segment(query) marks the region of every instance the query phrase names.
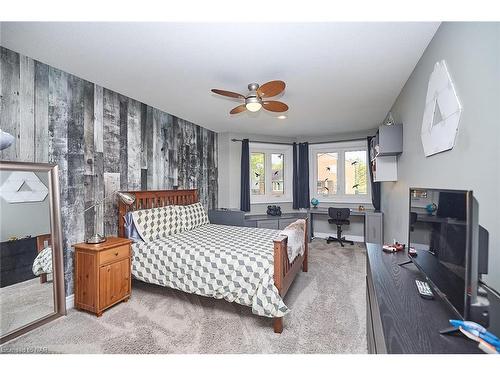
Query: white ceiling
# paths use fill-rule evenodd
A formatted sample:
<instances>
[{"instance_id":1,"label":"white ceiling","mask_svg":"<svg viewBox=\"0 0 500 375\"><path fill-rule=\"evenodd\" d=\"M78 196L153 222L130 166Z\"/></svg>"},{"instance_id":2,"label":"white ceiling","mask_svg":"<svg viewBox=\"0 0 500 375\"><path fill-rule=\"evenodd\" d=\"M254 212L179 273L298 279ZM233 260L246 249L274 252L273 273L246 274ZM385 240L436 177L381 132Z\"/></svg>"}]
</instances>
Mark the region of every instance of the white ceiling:
<instances>
[{"instance_id":1,"label":"white ceiling","mask_svg":"<svg viewBox=\"0 0 500 375\"><path fill-rule=\"evenodd\" d=\"M390 108L438 27L440 23L277 23L255 24L176 23L15 23L1 22L1 45L158 108L174 115L219 132L225 131L297 137L302 136L317 136L371 129L381 122ZM254 82L262 83L275 79L285 80L287 87L280 99L290 106L287 120L276 120L276 115L262 110L256 114L244 113L232 117L228 112L240 102L211 94L210 88L218 88L245 94L247 83Z\"/></svg>"}]
</instances>

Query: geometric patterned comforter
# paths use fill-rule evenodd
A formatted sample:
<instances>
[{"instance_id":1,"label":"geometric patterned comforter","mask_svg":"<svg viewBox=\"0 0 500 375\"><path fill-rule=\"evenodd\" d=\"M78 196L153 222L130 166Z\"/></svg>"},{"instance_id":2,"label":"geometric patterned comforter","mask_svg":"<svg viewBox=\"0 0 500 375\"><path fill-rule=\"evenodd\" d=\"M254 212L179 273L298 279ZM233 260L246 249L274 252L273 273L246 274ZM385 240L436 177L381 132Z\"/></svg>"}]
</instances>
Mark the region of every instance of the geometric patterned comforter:
<instances>
[{"instance_id":1,"label":"geometric patterned comforter","mask_svg":"<svg viewBox=\"0 0 500 375\"><path fill-rule=\"evenodd\" d=\"M48 274L52 273L52 250L50 246L48 246L39 253L35 259L32 267L32 271L35 276L38 276L42 274Z\"/></svg>"},{"instance_id":2,"label":"geometric patterned comforter","mask_svg":"<svg viewBox=\"0 0 500 375\"><path fill-rule=\"evenodd\" d=\"M137 242L132 245L132 273L135 278L145 282L173 288L186 292L225 300L251 307L254 314L269 317L281 317L289 312L274 284L274 252L273 239L281 232L278 230L208 224L191 230L148 242Z\"/></svg>"}]
</instances>

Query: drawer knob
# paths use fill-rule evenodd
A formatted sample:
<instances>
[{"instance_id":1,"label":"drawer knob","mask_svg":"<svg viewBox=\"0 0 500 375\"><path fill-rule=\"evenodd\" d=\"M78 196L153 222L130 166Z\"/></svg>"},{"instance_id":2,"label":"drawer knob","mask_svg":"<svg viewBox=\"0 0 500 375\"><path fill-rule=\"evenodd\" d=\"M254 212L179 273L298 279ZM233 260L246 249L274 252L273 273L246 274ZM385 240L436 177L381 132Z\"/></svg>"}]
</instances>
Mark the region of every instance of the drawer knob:
<instances>
[{"instance_id":1,"label":"drawer knob","mask_svg":"<svg viewBox=\"0 0 500 375\"><path fill-rule=\"evenodd\" d=\"M117 252L115 252L115 256L118 256L120 254Z\"/></svg>"}]
</instances>

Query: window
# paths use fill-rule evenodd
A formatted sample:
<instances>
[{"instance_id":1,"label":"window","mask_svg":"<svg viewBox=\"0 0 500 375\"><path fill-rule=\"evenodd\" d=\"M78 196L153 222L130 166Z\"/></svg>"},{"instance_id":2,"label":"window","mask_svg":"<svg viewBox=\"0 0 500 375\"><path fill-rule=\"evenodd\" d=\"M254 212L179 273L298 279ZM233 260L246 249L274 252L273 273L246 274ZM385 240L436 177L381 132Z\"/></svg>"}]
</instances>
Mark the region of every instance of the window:
<instances>
[{"instance_id":1,"label":"window","mask_svg":"<svg viewBox=\"0 0 500 375\"><path fill-rule=\"evenodd\" d=\"M275 203L288 201L292 201L292 150L291 146L266 144L250 143L250 181L251 203Z\"/></svg>"},{"instance_id":2,"label":"window","mask_svg":"<svg viewBox=\"0 0 500 375\"><path fill-rule=\"evenodd\" d=\"M371 202L369 178L368 174L367 149L365 142L354 142L348 142L314 145L310 145L311 180L310 184L311 198L316 197L321 201L325 201L365 203Z\"/></svg>"},{"instance_id":3,"label":"window","mask_svg":"<svg viewBox=\"0 0 500 375\"><path fill-rule=\"evenodd\" d=\"M347 151L344 153L345 163L344 171L345 177L345 189L344 191L346 195L367 195L367 154L366 150L362 151Z\"/></svg>"},{"instance_id":4,"label":"window","mask_svg":"<svg viewBox=\"0 0 500 375\"><path fill-rule=\"evenodd\" d=\"M337 192L337 175L338 153L317 153L317 194L325 196L334 196Z\"/></svg>"},{"instance_id":5,"label":"window","mask_svg":"<svg viewBox=\"0 0 500 375\"><path fill-rule=\"evenodd\" d=\"M250 156L250 160L251 186L251 193L254 195L265 195L265 153L257 152L252 152Z\"/></svg>"},{"instance_id":6,"label":"window","mask_svg":"<svg viewBox=\"0 0 500 375\"><path fill-rule=\"evenodd\" d=\"M271 153L271 163L272 173L271 178L272 184L272 188L271 192L273 196L279 197L284 195L284 153Z\"/></svg>"}]
</instances>

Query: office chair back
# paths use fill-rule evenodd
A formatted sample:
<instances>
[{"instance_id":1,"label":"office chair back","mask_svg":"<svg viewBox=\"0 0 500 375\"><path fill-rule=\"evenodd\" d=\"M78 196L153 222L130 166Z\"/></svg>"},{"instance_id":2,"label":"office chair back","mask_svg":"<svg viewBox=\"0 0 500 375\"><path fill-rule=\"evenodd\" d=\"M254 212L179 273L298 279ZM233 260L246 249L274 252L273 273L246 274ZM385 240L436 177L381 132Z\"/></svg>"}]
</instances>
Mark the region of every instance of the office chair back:
<instances>
[{"instance_id":1,"label":"office chair back","mask_svg":"<svg viewBox=\"0 0 500 375\"><path fill-rule=\"evenodd\" d=\"M330 217L333 221L337 221L342 222L348 220L350 216L350 209L348 208L339 208L331 207L328 209L328 213Z\"/></svg>"},{"instance_id":2,"label":"office chair back","mask_svg":"<svg viewBox=\"0 0 500 375\"><path fill-rule=\"evenodd\" d=\"M337 208L331 207L327 210L330 217L327 221L331 224L335 224L337 227L337 237L329 236L327 240L327 244L333 241L339 242L342 247L344 247L344 241L352 245L355 243L344 238L346 237L342 237L342 225L349 225L350 223L349 219L350 215L350 208Z\"/></svg>"}]
</instances>

